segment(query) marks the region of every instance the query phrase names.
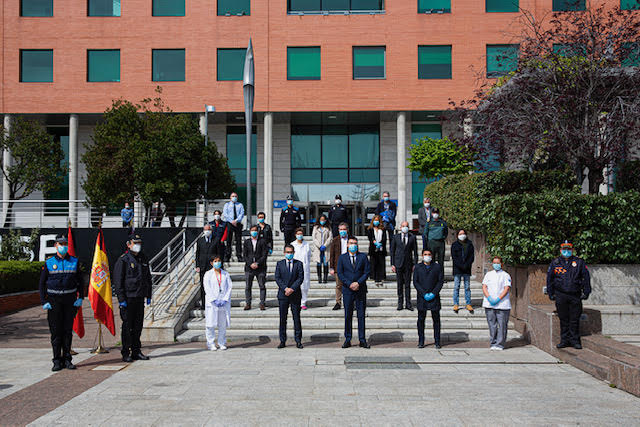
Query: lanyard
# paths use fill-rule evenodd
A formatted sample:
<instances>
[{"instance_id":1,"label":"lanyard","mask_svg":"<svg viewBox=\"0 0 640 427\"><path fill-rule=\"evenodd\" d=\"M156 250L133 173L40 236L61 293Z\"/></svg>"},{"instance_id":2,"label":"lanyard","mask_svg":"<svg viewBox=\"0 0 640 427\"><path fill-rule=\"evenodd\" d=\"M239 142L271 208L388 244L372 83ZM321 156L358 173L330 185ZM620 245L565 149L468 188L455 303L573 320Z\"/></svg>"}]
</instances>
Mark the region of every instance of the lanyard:
<instances>
[{"instance_id":1,"label":"lanyard","mask_svg":"<svg viewBox=\"0 0 640 427\"><path fill-rule=\"evenodd\" d=\"M218 280L219 292L221 289L221 271L219 272L214 270L215 275L216 274Z\"/></svg>"}]
</instances>

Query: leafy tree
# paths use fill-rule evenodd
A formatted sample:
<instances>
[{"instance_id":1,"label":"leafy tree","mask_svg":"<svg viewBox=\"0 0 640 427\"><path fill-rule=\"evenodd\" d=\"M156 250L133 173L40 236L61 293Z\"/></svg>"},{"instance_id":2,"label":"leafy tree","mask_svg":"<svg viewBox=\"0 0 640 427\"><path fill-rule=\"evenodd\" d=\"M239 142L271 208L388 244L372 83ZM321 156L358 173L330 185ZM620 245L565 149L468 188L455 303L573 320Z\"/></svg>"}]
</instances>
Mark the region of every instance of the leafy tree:
<instances>
[{"instance_id":1,"label":"leafy tree","mask_svg":"<svg viewBox=\"0 0 640 427\"><path fill-rule=\"evenodd\" d=\"M16 229L11 230L2 237L2 242L0 252L0 260L7 261L31 261L31 257L39 237L39 228L33 228L29 237L25 238L22 237L20 230Z\"/></svg>"},{"instance_id":2,"label":"leafy tree","mask_svg":"<svg viewBox=\"0 0 640 427\"><path fill-rule=\"evenodd\" d=\"M420 172L420 178L425 180L446 176L465 173L474 170L473 164L474 156L473 152L465 147L450 140L446 137L441 139L436 139L425 137L419 140L408 149L410 155L408 168L413 172Z\"/></svg>"},{"instance_id":3,"label":"leafy tree","mask_svg":"<svg viewBox=\"0 0 640 427\"><path fill-rule=\"evenodd\" d=\"M13 200L23 199L38 190L44 193L54 190L62 184L64 175L67 170L67 166L63 164L64 154L60 144L55 144L53 136L47 133L45 128L35 120L28 120L17 116L12 123L7 135L0 125L0 149L10 151L12 158L11 165L2 171L4 178L9 183L9 190L8 199ZM4 227L9 227L13 203L9 203Z\"/></svg>"}]
</instances>

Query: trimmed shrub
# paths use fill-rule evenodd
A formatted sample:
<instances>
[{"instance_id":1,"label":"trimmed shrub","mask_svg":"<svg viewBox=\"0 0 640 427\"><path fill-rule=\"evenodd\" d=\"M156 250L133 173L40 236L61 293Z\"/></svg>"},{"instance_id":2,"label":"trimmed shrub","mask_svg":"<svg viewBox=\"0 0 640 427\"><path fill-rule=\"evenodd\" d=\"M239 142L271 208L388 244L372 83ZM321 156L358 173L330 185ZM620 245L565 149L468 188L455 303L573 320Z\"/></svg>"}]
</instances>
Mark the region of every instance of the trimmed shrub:
<instances>
[{"instance_id":1,"label":"trimmed shrub","mask_svg":"<svg viewBox=\"0 0 640 427\"><path fill-rule=\"evenodd\" d=\"M44 262L14 261L0 261L0 295L33 290L38 290L39 279Z\"/></svg>"}]
</instances>

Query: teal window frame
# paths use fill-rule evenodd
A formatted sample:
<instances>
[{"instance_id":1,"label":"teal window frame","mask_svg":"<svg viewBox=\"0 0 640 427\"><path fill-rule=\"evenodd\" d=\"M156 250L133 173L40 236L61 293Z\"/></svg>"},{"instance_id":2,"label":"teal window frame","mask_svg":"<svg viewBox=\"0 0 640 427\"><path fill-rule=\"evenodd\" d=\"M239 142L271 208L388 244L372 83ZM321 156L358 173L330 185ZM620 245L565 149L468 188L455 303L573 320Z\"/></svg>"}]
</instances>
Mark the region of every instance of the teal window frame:
<instances>
[{"instance_id":1,"label":"teal window frame","mask_svg":"<svg viewBox=\"0 0 640 427\"><path fill-rule=\"evenodd\" d=\"M321 46L301 46L297 47L287 47L287 80L321 80ZM303 66L300 62L295 62L306 57L308 63ZM313 72L310 68L314 68Z\"/></svg>"},{"instance_id":2,"label":"teal window frame","mask_svg":"<svg viewBox=\"0 0 640 427\"><path fill-rule=\"evenodd\" d=\"M452 79L452 45L420 45L418 48L418 79ZM441 60L441 62L433 62L436 60ZM424 60L430 60L426 62L421 62ZM448 60L448 62L443 62Z\"/></svg>"},{"instance_id":3,"label":"teal window frame","mask_svg":"<svg viewBox=\"0 0 640 427\"><path fill-rule=\"evenodd\" d=\"M517 69L519 54L519 45L515 44L497 44L493 45L486 45L486 74L487 78L498 78L504 76ZM500 55L504 56L511 52L515 52L515 64L512 63L510 67L501 65L498 56ZM496 55L489 52L495 49L496 51ZM502 49L504 53L498 53L497 50L499 50ZM514 58L507 58L513 62Z\"/></svg>"},{"instance_id":4,"label":"teal window frame","mask_svg":"<svg viewBox=\"0 0 640 427\"><path fill-rule=\"evenodd\" d=\"M418 0L417 3L418 9L418 13L451 13L451 0Z\"/></svg>"},{"instance_id":5,"label":"teal window frame","mask_svg":"<svg viewBox=\"0 0 640 427\"><path fill-rule=\"evenodd\" d=\"M352 46L352 64L353 80L365 80L386 79L386 46ZM380 65L357 65L358 62L362 60L366 63L372 60L374 55L377 52L382 54L382 74L374 76L368 75L360 76L358 71L363 71L365 67L380 67ZM367 52L368 57L364 56L359 57L359 54Z\"/></svg>"},{"instance_id":6,"label":"teal window frame","mask_svg":"<svg viewBox=\"0 0 640 427\"><path fill-rule=\"evenodd\" d=\"M251 16L251 0L217 0L217 16Z\"/></svg>"},{"instance_id":7,"label":"teal window frame","mask_svg":"<svg viewBox=\"0 0 640 427\"><path fill-rule=\"evenodd\" d=\"M625 10L640 10L640 1L636 0L620 0L620 9Z\"/></svg>"},{"instance_id":8,"label":"teal window frame","mask_svg":"<svg viewBox=\"0 0 640 427\"><path fill-rule=\"evenodd\" d=\"M53 0L20 0L20 17L53 17Z\"/></svg>"},{"instance_id":9,"label":"teal window frame","mask_svg":"<svg viewBox=\"0 0 640 427\"><path fill-rule=\"evenodd\" d=\"M171 17L169 16L181 17L185 16L186 10L185 0L153 0L152 7L152 16L157 17Z\"/></svg>"},{"instance_id":10,"label":"teal window frame","mask_svg":"<svg viewBox=\"0 0 640 427\"><path fill-rule=\"evenodd\" d=\"M216 67L217 81L243 81L243 72L246 53L246 48L218 48L217 51Z\"/></svg>"},{"instance_id":11,"label":"teal window frame","mask_svg":"<svg viewBox=\"0 0 640 427\"><path fill-rule=\"evenodd\" d=\"M586 10L586 0L553 0L552 5L552 10L555 12L582 11Z\"/></svg>"},{"instance_id":12,"label":"teal window frame","mask_svg":"<svg viewBox=\"0 0 640 427\"><path fill-rule=\"evenodd\" d=\"M375 12L380 13L385 11L385 4L384 0L287 0L287 10L288 14L302 14L349 13L368 13Z\"/></svg>"},{"instance_id":13,"label":"teal window frame","mask_svg":"<svg viewBox=\"0 0 640 427\"><path fill-rule=\"evenodd\" d=\"M442 123L413 123L411 129L411 145L416 144L418 140L424 137L429 137L435 139L442 139ZM424 190L427 185L438 180L434 178L427 180L421 179L419 172L412 172L412 213L417 214L420 207L423 207Z\"/></svg>"},{"instance_id":14,"label":"teal window frame","mask_svg":"<svg viewBox=\"0 0 640 427\"><path fill-rule=\"evenodd\" d=\"M53 49L20 49L20 72L19 81L23 83L53 83ZM46 66L51 70L45 71L35 69L26 71L25 66L29 66L25 62L36 60L40 62L40 69L46 62ZM47 76L43 76L46 72ZM35 56L41 56L38 58Z\"/></svg>"},{"instance_id":15,"label":"teal window frame","mask_svg":"<svg viewBox=\"0 0 640 427\"><path fill-rule=\"evenodd\" d=\"M239 201L246 205L247 198L246 171L246 131L245 126L227 126L226 133L226 152L227 162L232 174L235 179L236 187L235 191L238 193ZM257 127L253 125L252 130L251 148L252 152L251 163L251 183L252 199L254 203L252 214L255 214L257 191Z\"/></svg>"},{"instance_id":16,"label":"teal window frame","mask_svg":"<svg viewBox=\"0 0 640 427\"><path fill-rule=\"evenodd\" d=\"M186 80L186 53L185 49L152 49L152 81L180 82ZM161 73L168 73L159 69L163 62L169 64L173 64L177 60L181 60L182 64L181 75L179 70L169 72L171 77L162 77ZM172 54L173 58L161 58L161 54Z\"/></svg>"},{"instance_id":17,"label":"teal window frame","mask_svg":"<svg viewBox=\"0 0 640 427\"><path fill-rule=\"evenodd\" d=\"M485 0L485 11L488 13L500 13L519 12L519 0Z\"/></svg>"},{"instance_id":18,"label":"teal window frame","mask_svg":"<svg viewBox=\"0 0 640 427\"><path fill-rule=\"evenodd\" d=\"M121 17L121 0L87 0L87 16L94 17ZM109 4L111 4L112 13L102 12L100 8L106 8L104 7Z\"/></svg>"},{"instance_id":19,"label":"teal window frame","mask_svg":"<svg viewBox=\"0 0 640 427\"><path fill-rule=\"evenodd\" d=\"M120 74L121 70L120 57L120 49L91 49L87 51L87 82L120 82Z\"/></svg>"}]
</instances>

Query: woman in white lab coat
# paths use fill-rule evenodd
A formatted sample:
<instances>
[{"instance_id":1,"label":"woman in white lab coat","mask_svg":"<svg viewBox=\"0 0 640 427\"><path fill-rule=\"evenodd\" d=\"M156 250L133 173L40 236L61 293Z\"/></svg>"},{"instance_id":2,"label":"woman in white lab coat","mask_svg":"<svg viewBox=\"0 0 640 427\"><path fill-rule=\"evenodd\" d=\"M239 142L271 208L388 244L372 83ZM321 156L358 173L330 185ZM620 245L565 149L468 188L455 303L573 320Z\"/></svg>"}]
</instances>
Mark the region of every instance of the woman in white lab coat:
<instances>
[{"instance_id":1,"label":"woman in white lab coat","mask_svg":"<svg viewBox=\"0 0 640 427\"><path fill-rule=\"evenodd\" d=\"M205 321L207 346L209 350L213 351L217 350L215 342L215 329L218 328L218 338L217 340L220 350L226 350L226 330L230 323L230 316L232 283L229 272L222 270L222 259L218 256L213 256L210 261L213 268L206 272L203 278L205 293Z\"/></svg>"},{"instance_id":2,"label":"woman in white lab coat","mask_svg":"<svg viewBox=\"0 0 640 427\"><path fill-rule=\"evenodd\" d=\"M308 293L310 286L310 273L311 249L308 243L304 241L304 235L302 227L296 230L296 239L291 243L295 250L294 259L301 261L303 263L304 275L304 279L301 288L302 297L301 298L301 309L306 311L307 307L306 305Z\"/></svg>"}]
</instances>

